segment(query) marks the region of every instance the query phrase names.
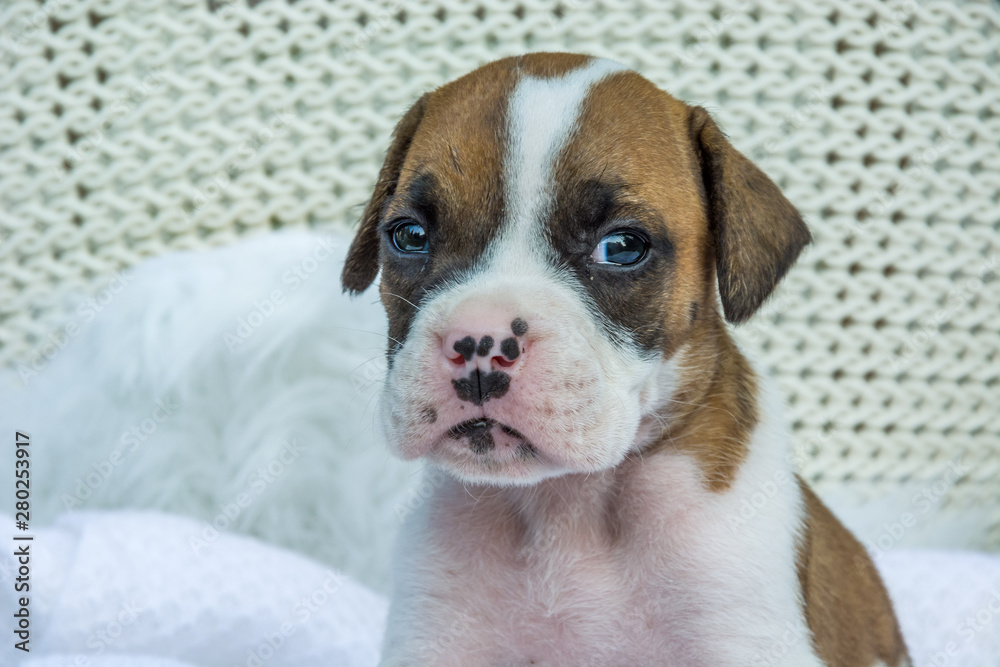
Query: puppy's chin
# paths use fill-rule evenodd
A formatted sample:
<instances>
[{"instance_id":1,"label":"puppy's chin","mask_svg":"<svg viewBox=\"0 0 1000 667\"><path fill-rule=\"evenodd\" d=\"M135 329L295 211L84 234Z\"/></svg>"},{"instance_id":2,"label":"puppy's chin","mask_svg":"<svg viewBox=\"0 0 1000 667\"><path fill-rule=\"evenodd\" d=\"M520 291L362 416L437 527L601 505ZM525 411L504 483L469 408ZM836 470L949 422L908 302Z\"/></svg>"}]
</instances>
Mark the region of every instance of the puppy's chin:
<instances>
[{"instance_id":1,"label":"puppy's chin","mask_svg":"<svg viewBox=\"0 0 1000 667\"><path fill-rule=\"evenodd\" d=\"M548 478L564 474L567 470L540 451L521 433L508 425L487 418L469 419L452 427L437 441L426 457L463 482L499 486L521 486L532 485Z\"/></svg>"},{"instance_id":2,"label":"puppy's chin","mask_svg":"<svg viewBox=\"0 0 1000 667\"><path fill-rule=\"evenodd\" d=\"M567 474L567 470L554 469L533 461L504 461L490 455L442 453L434 453L428 459L463 483L501 487L522 486L533 486L545 480Z\"/></svg>"}]
</instances>

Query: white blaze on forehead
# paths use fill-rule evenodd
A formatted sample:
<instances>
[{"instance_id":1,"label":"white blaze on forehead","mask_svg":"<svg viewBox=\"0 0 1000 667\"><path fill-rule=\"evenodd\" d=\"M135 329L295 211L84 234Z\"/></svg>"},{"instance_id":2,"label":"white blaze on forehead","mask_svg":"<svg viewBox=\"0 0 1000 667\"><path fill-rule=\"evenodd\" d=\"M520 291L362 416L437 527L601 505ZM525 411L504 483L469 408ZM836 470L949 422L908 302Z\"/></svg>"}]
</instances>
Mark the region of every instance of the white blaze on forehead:
<instances>
[{"instance_id":1,"label":"white blaze on forehead","mask_svg":"<svg viewBox=\"0 0 1000 667\"><path fill-rule=\"evenodd\" d=\"M506 190L508 217L502 238L503 254L515 250L520 254L538 245L530 240L539 238L538 228L548 210L555 190L552 171L556 159L573 134L582 105L592 86L611 74L628 70L624 65L605 59L594 59L581 67L555 78L522 77L511 97L508 111L510 144L505 158Z\"/></svg>"}]
</instances>

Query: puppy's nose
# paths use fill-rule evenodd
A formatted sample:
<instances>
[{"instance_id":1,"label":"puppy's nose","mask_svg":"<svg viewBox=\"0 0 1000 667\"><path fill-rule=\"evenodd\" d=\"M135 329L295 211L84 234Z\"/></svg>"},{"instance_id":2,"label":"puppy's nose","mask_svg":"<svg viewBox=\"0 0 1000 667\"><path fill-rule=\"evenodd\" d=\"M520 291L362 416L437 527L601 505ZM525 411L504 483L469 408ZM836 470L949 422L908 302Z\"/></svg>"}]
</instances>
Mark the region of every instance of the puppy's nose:
<instances>
[{"instance_id":1,"label":"puppy's nose","mask_svg":"<svg viewBox=\"0 0 1000 667\"><path fill-rule=\"evenodd\" d=\"M443 353L450 362L458 368L465 369L474 366L485 372L496 370L508 369L519 363L525 344L509 331L470 332L469 330L454 330L445 336L443 344Z\"/></svg>"},{"instance_id":2,"label":"puppy's nose","mask_svg":"<svg viewBox=\"0 0 1000 667\"><path fill-rule=\"evenodd\" d=\"M527 324L523 318L513 318L508 324L499 326L458 325L442 337L442 352L448 363L458 398L480 405L492 398L499 398L507 392L510 382L510 374L523 364L528 345L526 340Z\"/></svg>"}]
</instances>

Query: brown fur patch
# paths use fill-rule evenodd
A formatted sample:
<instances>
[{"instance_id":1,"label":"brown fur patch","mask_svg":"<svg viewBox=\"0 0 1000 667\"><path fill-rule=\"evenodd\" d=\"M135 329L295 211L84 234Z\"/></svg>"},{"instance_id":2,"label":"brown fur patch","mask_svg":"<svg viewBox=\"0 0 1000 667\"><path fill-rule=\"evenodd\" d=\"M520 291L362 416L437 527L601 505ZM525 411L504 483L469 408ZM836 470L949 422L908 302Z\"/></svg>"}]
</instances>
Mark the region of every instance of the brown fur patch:
<instances>
[{"instance_id":1,"label":"brown fur patch","mask_svg":"<svg viewBox=\"0 0 1000 667\"><path fill-rule=\"evenodd\" d=\"M560 77L586 64L592 57L587 55L559 52L537 52L530 54L503 59L496 62L513 64L517 71L521 74L539 78L553 78Z\"/></svg>"},{"instance_id":2,"label":"brown fur patch","mask_svg":"<svg viewBox=\"0 0 1000 667\"><path fill-rule=\"evenodd\" d=\"M882 662L893 667L908 663L908 654L889 596L873 563L863 547L818 498L805 482L799 479L806 507L806 523L799 549L797 566L807 621L814 638L814 648L829 667L854 667Z\"/></svg>"},{"instance_id":3,"label":"brown fur patch","mask_svg":"<svg viewBox=\"0 0 1000 667\"><path fill-rule=\"evenodd\" d=\"M720 492L729 488L747 456L749 440L758 420L756 374L730 338L718 316L700 321L684 354L680 386L664 417L669 427L658 442L649 448L649 452L671 449L688 454L697 462L703 473L706 486L713 491Z\"/></svg>"}]
</instances>

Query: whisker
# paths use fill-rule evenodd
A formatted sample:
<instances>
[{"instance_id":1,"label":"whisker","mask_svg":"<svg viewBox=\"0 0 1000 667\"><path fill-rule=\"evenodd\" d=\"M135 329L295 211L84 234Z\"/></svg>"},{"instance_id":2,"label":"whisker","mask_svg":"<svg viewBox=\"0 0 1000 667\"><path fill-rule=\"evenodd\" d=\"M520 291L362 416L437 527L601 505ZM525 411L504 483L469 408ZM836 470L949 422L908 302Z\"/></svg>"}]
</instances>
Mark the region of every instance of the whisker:
<instances>
[{"instance_id":1,"label":"whisker","mask_svg":"<svg viewBox=\"0 0 1000 667\"><path fill-rule=\"evenodd\" d=\"M415 309L417 309L417 306L407 299L397 294L389 292L385 292L386 295L398 298L402 300L408 304Z\"/></svg>"}]
</instances>

